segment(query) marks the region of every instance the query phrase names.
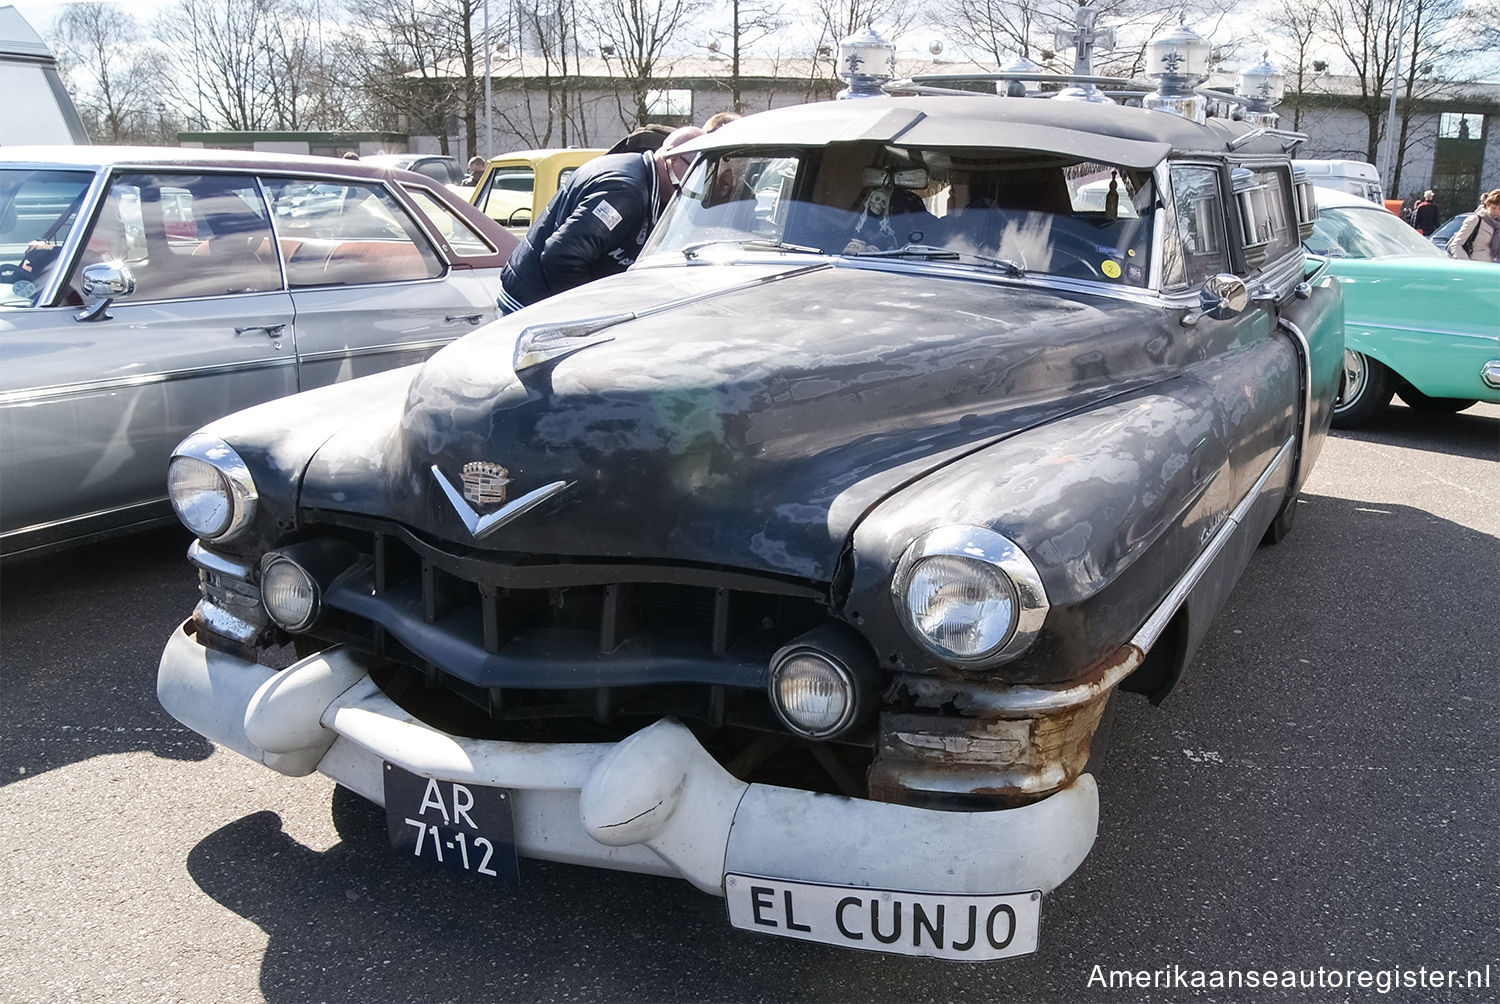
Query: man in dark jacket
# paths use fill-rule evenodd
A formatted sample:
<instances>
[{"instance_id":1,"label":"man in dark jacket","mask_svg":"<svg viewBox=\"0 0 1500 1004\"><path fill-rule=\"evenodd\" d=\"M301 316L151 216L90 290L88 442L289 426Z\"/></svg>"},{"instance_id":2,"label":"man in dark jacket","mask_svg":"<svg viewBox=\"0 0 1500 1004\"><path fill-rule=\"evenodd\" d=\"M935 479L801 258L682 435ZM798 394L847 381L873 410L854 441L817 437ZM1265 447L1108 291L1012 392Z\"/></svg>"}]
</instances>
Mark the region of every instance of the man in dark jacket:
<instances>
[{"instance_id":1,"label":"man in dark jacket","mask_svg":"<svg viewBox=\"0 0 1500 1004\"><path fill-rule=\"evenodd\" d=\"M592 280L621 272L633 263L662 210L691 163L692 155L674 155L672 151L703 133L695 126L686 126L671 132L656 151L610 154L599 157L578 168L554 196L512 254L502 273L501 309L507 313Z\"/></svg>"},{"instance_id":2,"label":"man in dark jacket","mask_svg":"<svg viewBox=\"0 0 1500 1004\"><path fill-rule=\"evenodd\" d=\"M1418 202L1413 211L1412 224L1423 236L1430 236L1437 227L1439 222L1439 214L1438 207L1434 200L1435 194L1433 190L1428 190L1423 193L1422 200Z\"/></svg>"}]
</instances>

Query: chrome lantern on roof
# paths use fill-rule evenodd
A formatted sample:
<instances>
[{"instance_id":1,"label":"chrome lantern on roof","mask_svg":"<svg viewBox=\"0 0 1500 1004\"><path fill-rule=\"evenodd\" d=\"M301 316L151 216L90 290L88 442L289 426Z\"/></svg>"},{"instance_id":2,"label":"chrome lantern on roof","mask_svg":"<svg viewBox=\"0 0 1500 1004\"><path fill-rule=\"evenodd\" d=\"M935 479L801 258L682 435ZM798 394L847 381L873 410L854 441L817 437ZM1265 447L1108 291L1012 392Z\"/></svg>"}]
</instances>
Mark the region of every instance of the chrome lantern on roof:
<instances>
[{"instance_id":1,"label":"chrome lantern on roof","mask_svg":"<svg viewBox=\"0 0 1500 1004\"><path fill-rule=\"evenodd\" d=\"M843 39L839 44L837 74L848 86L835 97L842 99L883 96L883 86L895 78L895 46L887 41L867 25L865 29Z\"/></svg>"},{"instance_id":2,"label":"chrome lantern on roof","mask_svg":"<svg viewBox=\"0 0 1500 1004\"><path fill-rule=\"evenodd\" d=\"M1211 43L1181 22L1177 27L1154 38L1146 46L1146 76L1158 88L1142 98L1142 106L1147 109L1170 113L1201 123L1206 122L1207 100L1196 93L1196 88L1208 78Z\"/></svg>"},{"instance_id":3,"label":"chrome lantern on roof","mask_svg":"<svg viewBox=\"0 0 1500 1004\"><path fill-rule=\"evenodd\" d=\"M1244 121L1252 125L1273 128L1278 124L1279 116L1273 109L1281 102L1285 88L1285 76L1269 59L1268 51L1259 63L1247 68L1240 73L1235 94L1245 105Z\"/></svg>"},{"instance_id":4,"label":"chrome lantern on roof","mask_svg":"<svg viewBox=\"0 0 1500 1004\"><path fill-rule=\"evenodd\" d=\"M1039 88L1032 78L1044 72L1044 67L1023 56L1015 61L1001 68L1000 73L1003 78L995 82L996 93L1003 96L1024 97L1037 92Z\"/></svg>"}]
</instances>

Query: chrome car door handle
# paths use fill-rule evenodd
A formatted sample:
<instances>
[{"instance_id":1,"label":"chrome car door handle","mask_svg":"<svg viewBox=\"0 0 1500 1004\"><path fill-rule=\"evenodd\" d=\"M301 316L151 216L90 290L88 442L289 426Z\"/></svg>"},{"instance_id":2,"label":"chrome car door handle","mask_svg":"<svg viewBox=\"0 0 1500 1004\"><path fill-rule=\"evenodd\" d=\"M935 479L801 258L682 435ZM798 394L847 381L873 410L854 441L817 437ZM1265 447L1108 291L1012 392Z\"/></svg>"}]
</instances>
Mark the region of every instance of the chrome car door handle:
<instances>
[{"instance_id":1,"label":"chrome car door handle","mask_svg":"<svg viewBox=\"0 0 1500 1004\"><path fill-rule=\"evenodd\" d=\"M286 326L284 322L264 325L252 325L235 328L235 335L240 336L258 332L270 337L278 337Z\"/></svg>"},{"instance_id":2,"label":"chrome car door handle","mask_svg":"<svg viewBox=\"0 0 1500 1004\"><path fill-rule=\"evenodd\" d=\"M480 323L483 318L483 314L479 313L471 314L450 314L445 316L445 323L465 322L472 325Z\"/></svg>"}]
</instances>

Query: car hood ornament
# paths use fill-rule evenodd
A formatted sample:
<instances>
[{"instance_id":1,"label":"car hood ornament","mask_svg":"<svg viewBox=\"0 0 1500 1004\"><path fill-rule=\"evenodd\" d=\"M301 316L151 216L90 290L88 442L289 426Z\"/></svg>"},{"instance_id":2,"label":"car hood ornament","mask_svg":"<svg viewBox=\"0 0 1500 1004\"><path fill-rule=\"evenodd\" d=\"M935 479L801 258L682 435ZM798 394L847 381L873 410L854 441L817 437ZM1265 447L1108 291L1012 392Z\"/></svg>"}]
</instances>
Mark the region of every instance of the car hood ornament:
<instances>
[{"instance_id":1,"label":"car hood ornament","mask_svg":"<svg viewBox=\"0 0 1500 1004\"><path fill-rule=\"evenodd\" d=\"M439 486L472 536L479 540L568 488L571 483L563 481L552 482L517 498L491 513L483 514L476 508L504 503L511 480L505 468L492 462L480 461L467 464L462 470L462 494L434 463L430 469Z\"/></svg>"}]
</instances>

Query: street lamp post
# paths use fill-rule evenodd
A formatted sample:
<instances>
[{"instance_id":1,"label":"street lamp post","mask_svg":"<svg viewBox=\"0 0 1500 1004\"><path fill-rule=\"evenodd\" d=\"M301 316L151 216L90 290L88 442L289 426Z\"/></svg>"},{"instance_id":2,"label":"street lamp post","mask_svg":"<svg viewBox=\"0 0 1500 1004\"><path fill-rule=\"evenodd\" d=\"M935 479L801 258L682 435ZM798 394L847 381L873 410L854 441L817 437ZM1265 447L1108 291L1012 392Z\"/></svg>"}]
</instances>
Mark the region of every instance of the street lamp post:
<instances>
[{"instance_id":1,"label":"street lamp post","mask_svg":"<svg viewBox=\"0 0 1500 1004\"><path fill-rule=\"evenodd\" d=\"M1398 0L1398 28L1395 40L1395 51L1392 56L1391 65L1391 91L1388 108L1383 160L1383 168L1381 172L1382 184L1389 185L1394 177L1397 157L1399 153L1395 147L1395 129L1397 96L1400 80L1400 58L1406 23L1406 5L1404 0ZM1390 194L1395 197L1396 193L1392 190Z\"/></svg>"}]
</instances>

